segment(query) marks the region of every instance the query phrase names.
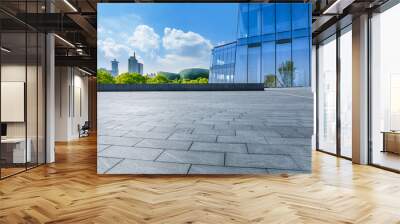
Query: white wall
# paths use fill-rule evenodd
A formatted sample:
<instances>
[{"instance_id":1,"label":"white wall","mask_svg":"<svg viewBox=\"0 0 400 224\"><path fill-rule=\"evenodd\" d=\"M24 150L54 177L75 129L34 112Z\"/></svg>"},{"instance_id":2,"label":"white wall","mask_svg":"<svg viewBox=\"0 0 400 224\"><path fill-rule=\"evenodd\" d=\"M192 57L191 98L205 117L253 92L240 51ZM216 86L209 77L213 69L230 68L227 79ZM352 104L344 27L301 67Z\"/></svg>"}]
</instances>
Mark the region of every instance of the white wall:
<instances>
[{"instance_id":1,"label":"white wall","mask_svg":"<svg viewBox=\"0 0 400 224\"><path fill-rule=\"evenodd\" d=\"M78 69L70 67L56 67L55 109L55 130L55 141L68 141L79 138L78 125L83 125L88 119L88 78L81 72Z\"/></svg>"}]
</instances>

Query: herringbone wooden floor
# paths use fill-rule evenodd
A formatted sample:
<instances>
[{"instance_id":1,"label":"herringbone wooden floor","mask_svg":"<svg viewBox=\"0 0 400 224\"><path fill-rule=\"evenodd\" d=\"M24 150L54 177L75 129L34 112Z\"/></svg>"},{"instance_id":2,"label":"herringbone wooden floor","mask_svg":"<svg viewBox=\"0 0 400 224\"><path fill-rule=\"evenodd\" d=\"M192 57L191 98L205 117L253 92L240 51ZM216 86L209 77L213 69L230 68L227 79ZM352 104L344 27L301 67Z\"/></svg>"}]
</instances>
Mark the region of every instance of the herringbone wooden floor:
<instances>
[{"instance_id":1,"label":"herringbone wooden floor","mask_svg":"<svg viewBox=\"0 0 400 224\"><path fill-rule=\"evenodd\" d=\"M400 223L400 175L372 167L353 165L348 161L317 152L313 153L313 173L300 175L240 176L191 176L187 177L173 176L100 176L96 174L96 141L94 137L67 144L57 144L56 164L43 166L4 180L0 181L0 223L211 223L215 224L224 223L386 223Z\"/></svg>"}]
</instances>

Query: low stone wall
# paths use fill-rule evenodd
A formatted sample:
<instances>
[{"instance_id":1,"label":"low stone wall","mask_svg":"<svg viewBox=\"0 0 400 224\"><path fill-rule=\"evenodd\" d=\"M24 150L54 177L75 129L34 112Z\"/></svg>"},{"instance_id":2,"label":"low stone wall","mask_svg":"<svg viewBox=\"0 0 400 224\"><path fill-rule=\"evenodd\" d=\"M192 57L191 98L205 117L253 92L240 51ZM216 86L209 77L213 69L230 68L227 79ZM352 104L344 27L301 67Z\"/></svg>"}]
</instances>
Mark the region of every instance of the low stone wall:
<instances>
[{"instance_id":1,"label":"low stone wall","mask_svg":"<svg viewBox=\"0 0 400 224\"><path fill-rule=\"evenodd\" d=\"M110 91L108 92L127 91L263 91L264 87L263 83L212 83L210 84L98 84L97 90L101 92L105 92Z\"/></svg>"}]
</instances>

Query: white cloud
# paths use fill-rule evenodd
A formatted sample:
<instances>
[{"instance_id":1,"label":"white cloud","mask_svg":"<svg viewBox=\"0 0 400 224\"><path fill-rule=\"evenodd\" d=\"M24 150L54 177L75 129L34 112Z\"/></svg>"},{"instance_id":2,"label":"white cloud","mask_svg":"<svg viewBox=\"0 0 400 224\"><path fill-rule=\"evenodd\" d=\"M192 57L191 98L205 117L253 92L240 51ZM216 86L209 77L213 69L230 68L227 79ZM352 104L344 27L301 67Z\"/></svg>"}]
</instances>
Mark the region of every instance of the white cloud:
<instances>
[{"instance_id":1,"label":"white cloud","mask_svg":"<svg viewBox=\"0 0 400 224\"><path fill-rule=\"evenodd\" d=\"M203 57L208 54L210 54L210 51L213 47L210 41L204 38L204 37L197 33L189 31L187 32L178 29L166 27L164 30L164 35L162 40L163 46L166 50L177 55L187 56L192 57Z\"/></svg>"},{"instance_id":2,"label":"white cloud","mask_svg":"<svg viewBox=\"0 0 400 224\"><path fill-rule=\"evenodd\" d=\"M159 56L155 58L154 63L148 64L144 63L144 67L145 72L156 72L160 71L177 72L183 70L181 69L198 67L203 68L209 68L209 63L212 46L211 42L199 34L191 31L185 32L181 30L168 27L164 29L164 34L162 40L162 45L165 51L165 55Z\"/></svg>"},{"instance_id":3,"label":"white cloud","mask_svg":"<svg viewBox=\"0 0 400 224\"><path fill-rule=\"evenodd\" d=\"M132 36L128 38L128 43L134 48L139 50L145 53L153 54L155 50L159 49L160 39L159 35L155 32L153 28L146 25L138 25L135 29Z\"/></svg>"},{"instance_id":4,"label":"white cloud","mask_svg":"<svg viewBox=\"0 0 400 224\"><path fill-rule=\"evenodd\" d=\"M103 40L98 40L98 48L102 51L104 52L104 56L108 58L114 58L118 57L121 53L121 51L125 51L129 54L130 54L134 51L125 45L117 43L114 39L110 38L107 38Z\"/></svg>"},{"instance_id":5,"label":"white cloud","mask_svg":"<svg viewBox=\"0 0 400 224\"><path fill-rule=\"evenodd\" d=\"M206 56L202 58L190 57L182 55L174 54L167 54L162 57L158 57L155 64L153 64L154 67L147 68L151 71L155 72L162 71L175 72L179 72L183 69L188 68L208 68L209 66L209 55L208 57Z\"/></svg>"}]
</instances>

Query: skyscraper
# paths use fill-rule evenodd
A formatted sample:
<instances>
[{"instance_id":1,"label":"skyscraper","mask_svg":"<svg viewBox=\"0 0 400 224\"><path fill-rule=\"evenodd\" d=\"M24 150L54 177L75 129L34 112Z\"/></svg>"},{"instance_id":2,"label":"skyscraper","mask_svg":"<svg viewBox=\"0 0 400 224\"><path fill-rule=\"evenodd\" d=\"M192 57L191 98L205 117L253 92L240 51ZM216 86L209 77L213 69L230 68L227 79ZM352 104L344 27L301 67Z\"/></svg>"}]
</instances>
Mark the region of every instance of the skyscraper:
<instances>
[{"instance_id":1,"label":"skyscraper","mask_svg":"<svg viewBox=\"0 0 400 224\"><path fill-rule=\"evenodd\" d=\"M138 62L138 60L136 58L135 52L134 55L129 58L128 61L128 72L131 73L137 73L142 75L143 73L143 64Z\"/></svg>"},{"instance_id":2,"label":"skyscraper","mask_svg":"<svg viewBox=\"0 0 400 224\"><path fill-rule=\"evenodd\" d=\"M117 76L119 73L118 65L119 63L115 58L112 62L111 60L111 68L112 66L111 72L112 76Z\"/></svg>"}]
</instances>

